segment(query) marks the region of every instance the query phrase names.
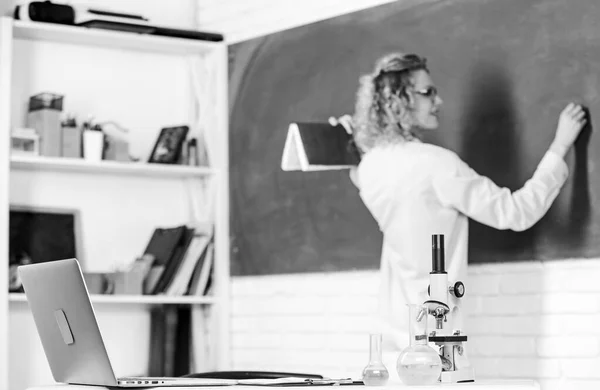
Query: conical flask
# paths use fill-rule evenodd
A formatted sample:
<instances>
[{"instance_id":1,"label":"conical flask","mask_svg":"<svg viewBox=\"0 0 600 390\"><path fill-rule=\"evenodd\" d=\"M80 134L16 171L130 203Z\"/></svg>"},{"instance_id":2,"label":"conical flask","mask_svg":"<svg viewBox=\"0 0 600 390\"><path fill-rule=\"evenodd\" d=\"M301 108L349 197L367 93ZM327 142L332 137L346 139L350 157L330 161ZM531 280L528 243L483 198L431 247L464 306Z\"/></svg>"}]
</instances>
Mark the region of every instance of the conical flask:
<instances>
[{"instance_id":1,"label":"conical flask","mask_svg":"<svg viewBox=\"0 0 600 390\"><path fill-rule=\"evenodd\" d=\"M384 386L387 382L389 378L389 373L382 360L382 334L370 334L370 352L368 365L363 369L362 378L365 385L370 386Z\"/></svg>"},{"instance_id":2,"label":"conical flask","mask_svg":"<svg viewBox=\"0 0 600 390\"><path fill-rule=\"evenodd\" d=\"M397 370L399 377L404 384L409 385L424 385L436 383L438 380L442 370L442 366L440 356L433 348L428 345L427 312L426 307L421 305L409 304L409 329L410 345L401 352L397 361Z\"/></svg>"}]
</instances>

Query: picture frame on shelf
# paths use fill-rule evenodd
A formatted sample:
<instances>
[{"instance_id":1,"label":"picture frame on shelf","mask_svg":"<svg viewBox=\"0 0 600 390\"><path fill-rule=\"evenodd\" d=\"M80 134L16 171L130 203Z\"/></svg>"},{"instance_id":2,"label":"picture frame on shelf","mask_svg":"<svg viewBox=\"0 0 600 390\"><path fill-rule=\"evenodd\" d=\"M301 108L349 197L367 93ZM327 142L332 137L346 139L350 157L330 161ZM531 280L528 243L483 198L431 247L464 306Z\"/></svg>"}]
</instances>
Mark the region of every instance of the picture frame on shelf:
<instances>
[{"instance_id":1,"label":"picture frame on shelf","mask_svg":"<svg viewBox=\"0 0 600 390\"><path fill-rule=\"evenodd\" d=\"M151 163L174 164L178 164L180 161L184 142L189 131L189 126L184 125L180 126L175 126L162 128L151 153L148 162Z\"/></svg>"}]
</instances>

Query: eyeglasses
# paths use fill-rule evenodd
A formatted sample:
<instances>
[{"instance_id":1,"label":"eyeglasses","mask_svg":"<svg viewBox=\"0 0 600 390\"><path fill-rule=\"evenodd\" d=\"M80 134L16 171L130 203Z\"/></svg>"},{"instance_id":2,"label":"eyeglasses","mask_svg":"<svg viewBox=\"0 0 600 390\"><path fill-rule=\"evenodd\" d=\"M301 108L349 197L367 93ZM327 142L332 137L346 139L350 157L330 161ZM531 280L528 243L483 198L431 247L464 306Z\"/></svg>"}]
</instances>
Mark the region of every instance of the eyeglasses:
<instances>
[{"instance_id":1,"label":"eyeglasses","mask_svg":"<svg viewBox=\"0 0 600 390\"><path fill-rule=\"evenodd\" d=\"M414 90L414 92L425 97L430 99L433 100L438 96L438 89L434 86L429 86L429 87L419 90Z\"/></svg>"}]
</instances>

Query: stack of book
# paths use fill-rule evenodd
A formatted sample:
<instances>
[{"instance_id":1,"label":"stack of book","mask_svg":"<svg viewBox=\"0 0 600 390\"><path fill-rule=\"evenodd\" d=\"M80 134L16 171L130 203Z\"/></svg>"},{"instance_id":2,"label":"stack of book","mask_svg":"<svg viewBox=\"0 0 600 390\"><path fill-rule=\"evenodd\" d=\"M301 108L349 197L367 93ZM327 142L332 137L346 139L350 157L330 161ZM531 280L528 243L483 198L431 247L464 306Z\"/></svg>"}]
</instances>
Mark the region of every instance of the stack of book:
<instances>
[{"instance_id":1,"label":"stack of book","mask_svg":"<svg viewBox=\"0 0 600 390\"><path fill-rule=\"evenodd\" d=\"M155 229L140 260L150 262L144 285L144 294L159 294L173 296L192 295L197 296L210 295L214 253L213 233L211 229L192 228L185 225L167 228L161 227ZM151 309L151 335L149 370L150 376L179 376L189 373L197 366L197 361L203 361L209 348L209 342L206 330L207 313L205 309L211 307L183 305L157 305Z\"/></svg>"},{"instance_id":2,"label":"stack of book","mask_svg":"<svg viewBox=\"0 0 600 390\"><path fill-rule=\"evenodd\" d=\"M181 226L155 229L141 259L148 259L148 255L152 260L144 284L144 294L160 294L172 296L193 295L208 295L211 286L214 248L212 231L200 231L182 224Z\"/></svg>"}]
</instances>

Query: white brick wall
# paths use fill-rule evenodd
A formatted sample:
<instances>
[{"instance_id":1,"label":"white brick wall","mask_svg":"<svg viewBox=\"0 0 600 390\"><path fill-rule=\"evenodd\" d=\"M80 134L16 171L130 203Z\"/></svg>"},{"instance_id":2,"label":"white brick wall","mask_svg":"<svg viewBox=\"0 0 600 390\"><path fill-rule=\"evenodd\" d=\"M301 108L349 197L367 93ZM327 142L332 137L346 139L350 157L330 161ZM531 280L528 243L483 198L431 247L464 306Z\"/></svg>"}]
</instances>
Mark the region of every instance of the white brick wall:
<instances>
[{"instance_id":1,"label":"white brick wall","mask_svg":"<svg viewBox=\"0 0 600 390\"><path fill-rule=\"evenodd\" d=\"M600 282L600 259L533 262L470 266L466 300L469 356L479 379L525 378L538 380L544 390L565 389L600 389ZM331 376L359 376L368 359L368 335L377 303L378 271L356 271L324 274L307 274L242 277L234 277L232 283L232 364L234 369L290 370L321 373ZM387 357L387 368L393 371L396 356Z\"/></svg>"},{"instance_id":2,"label":"white brick wall","mask_svg":"<svg viewBox=\"0 0 600 390\"><path fill-rule=\"evenodd\" d=\"M353 272L340 274L307 274L255 277L237 277L232 284L232 336L231 343L234 368L316 372L324 371L338 373L349 369L360 370L365 365L363 348L370 326L370 320L377 303L377 275L373 272Z\"/></svg>"}]
</instances>

